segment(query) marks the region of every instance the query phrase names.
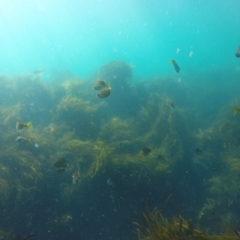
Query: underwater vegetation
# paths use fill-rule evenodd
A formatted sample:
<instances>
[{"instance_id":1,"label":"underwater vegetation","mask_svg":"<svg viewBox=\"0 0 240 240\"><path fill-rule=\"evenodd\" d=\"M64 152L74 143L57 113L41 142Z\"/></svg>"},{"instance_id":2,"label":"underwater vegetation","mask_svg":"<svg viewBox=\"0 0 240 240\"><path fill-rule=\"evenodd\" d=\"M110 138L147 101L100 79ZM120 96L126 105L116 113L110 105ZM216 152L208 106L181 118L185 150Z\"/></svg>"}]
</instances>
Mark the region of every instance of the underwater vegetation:
<instances>
[{"instance_id":1,"label":"underwater vegetation","mask_svg":"<svg viewBox=\"0 0 240 240\"><path fill-rule=\"evenodd\" d=\"M112 150L109 146L102 141L98 140L99 141L95 142L93 150L95 157L93 162L87 173L87 176L92 177L94 177L99 171L103 171L107 164L110 159L111 154Z\"/></svg>"},{"instance_id":2,"label":"underwater vegetation","mask_svg":"<svg viewBox=\"0 0 240 240\"><path fill-rule=\"evenodd\" d=\"M154 240L159 240L164 239L162 240L173 239L171 240L178 239L208 239L205 234L199 228L195 227L191 221L192 220L186 220L182 217L181 216L172 218L173 219L169 220L162 215L159 211L155 210L156 211L145 213L147 214L143 214L145 222L146 222L147 226L144 226L138 223L134 222L133 224L137 226L139 228L138 235L138 239L141 240L145 240L149 239Z\"/></svg>"},{"instance_id":3,"label":"underwater vegetation","mask_svg":"<svg viewBox=\"0 0 240 240\"><path fill-rule=\"evenodd\" d=\"M239 191L240 181L239 177L240 165L240 154L238 148L240 142L239 135L240 130L239 125L239 121L232 111L230 104L221 109L208 128L203 129L199 129L196 135L196 146L199 146L202 151L201 155L195 155L194 160L195 166L201 167L205 173L205 187L207 197L199 213L199 222L204 225L211 225L211 230L217 232L219 229L224 219L232 224L234 224L235 219L237 219L239 213L232 210L238 206L238 200L240 196Z\"/></svg>"},{"instance_id":4,"label":"underwater vegetation","mask_svg":"<svg viewBox=\"0 0 240 240\"><path fill-rule=\"evenodd\" d=\"M1 122L6 125L9 125L9 123L15 122L17 118L19 115L20 111L22 107L20 103L15 104L17 105L7 106L1 106L1 111L2 113L1 118Z\"/></svg>"},{"instance_id":5,"label":"underwater vegetation","mask_svg":"<svg viewBox=\"0 0 240 240\"><path fill-rule=\"evenodd\" d=\"M55 82L43 82L42 75L34 72L14 77L0 76L2 92L0 104L0 142L0 206L8 216L6 225L10 226L16 214L23 217L27 225L41 226L53 232L53 239L60 235L66 239L69 235L80 230L84 232L94 228L98 235L113 218L119 221L115 224L120 234L126 229L119 216L122 212L131 224L131 219L139 220L138 212L142 211L145 206L146 199L150 199L155 208L162 206L163 196L172 192L177 196L178 204L186 216L190 215L192 220L186 220L183 214L168 219L158 211L144 213L145 224L135 223L138 229L138 239L239 239L239 232L230 228L226 234L221 225L227 222L235 227L235 219L239 219L238 203L240 188L240 152L238 148L240 141L239 135L240 129L238 114L234 116L231 106L225 106L209 118L199 127L200 119L195 115L205 115L186 104L194 102L195 95L190 93L188 85L169 78L157 77L132 84L133 67L122 61L113 61L104 65L86 80L70 75ZM105 83L97 87L98 91L104 86L111 86L111 94L105 99L98 98L95 83L100 80ZM31 122L32 126L16 130L16 122L26 123ZM14 228L22 229L22 223L15 223ZM0 219L1 229L5 229L4 221ZM72 206L77 217L71 215ZM193 222L198 222L202 228L198 227ZM207 235L217 233L222 235ZM126 231L132 232L130 228Z\"/></svg>"},{"instance_id":6,"label":"underwater vegetation","mask_svg":"<svg viewBox=\"0 0 240 240\"><path fill-rule=\"evenodd\" d=\"M82 113L83 115L86 114L93 112L97 109L97 106L95 106L88 101L84 101L83 99L71 96L65 96L61 101L58 106L59 110L63 111L67 111L68 113L75 112Z\"/></svg>"},{"instance_id":7,"label":"underwater vegetation","mask_svg":"<svg viewBox=\"0 0 240 240\"><path fill-rule=\"evenodd\" d=\"M130 141L134 139L136 136L136 134L134 130L134 124L132 120L130 119L122 119L118 117L112 117L107 121L102 123L101 130L101 131L99 134L100 138L110 143L114 143L119 142L126 140Z\"/></svg>"},{"instance_id":8,"label":"underwater vegetation","mask_svg":"<svg viewBox=\"0 0 240 240\"><path fill-rule=\"evenodd\" d=\"M141 240L176 240L197 239L202 240L215 239L213 240L235 239L239 239L240 233L239 231L227 224L222 234L216 235L206 233L198 227L194 225L191 219L189 220L184 219L182 216L174 217L170 219L165 218L158 210L157 210L143 214L146 226L135 222L132 223L138 227L137 231L138 239Z\"/></svg>"}]
</instances>

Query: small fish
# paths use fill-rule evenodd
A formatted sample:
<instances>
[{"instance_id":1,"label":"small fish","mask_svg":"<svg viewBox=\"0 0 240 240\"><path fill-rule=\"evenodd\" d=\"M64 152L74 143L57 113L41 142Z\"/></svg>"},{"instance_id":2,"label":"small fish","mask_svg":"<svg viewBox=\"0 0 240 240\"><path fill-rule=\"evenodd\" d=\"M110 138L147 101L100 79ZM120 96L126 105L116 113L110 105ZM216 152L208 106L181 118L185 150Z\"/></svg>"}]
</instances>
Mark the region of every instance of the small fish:
<instances>
[{"instance_id":1,"label":"small fish","mask_svg":"<svg viewBox=\"0 0 240 240\"><path fill-rule=\"evenodd\" d=\"M139 154L141 158L142 157L149 155L149 154L151 151L151 149L147 147L143 147Z\"/></svg>"},{"instance_id":2,"label":"small fish","mask_svg":"<svg viewBox=\"0 0 240 240\"><path fill-rule=\"evenodd\" d=\"M169 102L167 105L167 109L170 110L171 109L175 109L175 106L173 102Z\"/></svg>"},{"instance_id":3,"label":"small fish","mask_svg":"<svg viewBox=\"0 0 240 240\"><path fill-rule=\"evenodd\" d=\"M109 178L107 180L107 184L112 187L115 187L115 185L113 181ZM112 197L111 196L111 198L112 198Z\"/></svg>"},{"instance_id":4,"label":"small fish","mask_svg":"<svg viewBox=\"0 0 240 240\"><path fill-rule=\"evenodd\" d=\"M23 129L24 128L30 128L32 126L31 122L24 123L20 121L19 120L16 124L16 130L18 130L18 131Z\"/></svg>"},{"instance_id":5,"label":"small fish","mask_svg":"<svg viewBox=\"0 0 240 240\"><path fill-rule=\"evenodd\" d=\"M240 107L234 106L232 106L234 111L234 116L238 113L240 112Z\"/></svg>"},{"instance_id":6,"label":"small fish","mask_svg":"<svg viewBox=\"0 0 240 240\"><path fill-rule=\"evenodd\" d=\"M189 54L190 59L191 58L193 54L193 51L190 51Z\"/></svg>"},{"instance_id":7,"label":"small fish","mask_svg":"<svg viewBox=\"0 0 240 240\"><path fill-rule=\"evenodd\" d=\"M29 140L21 136L19 136L15 139L16 143L24 143L29 142Z\"/></svg>"},{"instance_id":8,"label":"small fish","mask_svg":"<svg viewBox=\"0 0 240 240\"><path fill-rule=\"evenodd\" d=\"M61 158L57 160L54 164L54 165L57 169L55 170L59 173L65 171L65 170L68 165L68 161L64 158Z\"/></svg>"},{"instance_id":9,"label":"small fish","mask_svg":"<svg viewBox=\"0 0 240 240\"><path fill-rule=\"evenodd\" d=\"M106 88L106 84L103 80L99 80L95 83L94 88L94 90L100 90L104 88L105 86Z\"/></svg>"},{"instance_id":10,"label":"small fish","mask_svg":"<svg viewBox=\"0 0 240 240\"><path fill-rule=\"evenodd\" d=\"M201 154L203 153L201 149L197 148L196 148L195 152L199 155L203 155Z\"/></svg>"},{"instance_id":11,"label":"small fish","mask_svg":"<svg viewBox=\"0 0 240 240\"><path fill-rule=\"evenodd\" d=\"M225 149L229 148L231 144L226 142L223 143L223 148Z\"/></svg>"},{"instance_id":12,"label":"small fish","mask_svg":"<svg viewBox=\"0 0 240 240\"><path fill-rule=\"evenodd\" d=\"M240 46L239 46L237 51L235 55L236 57L240 57Z\"/></svg>"},{"instance_id":13,"label":"small fish","mask_svg":"<svg viewBox=\"0 0 240 240\"><path fill-rule=\"evenodd\" d=\"M109 86L107 86L103 88L99 91L98 96L100 98L106 98L110 96L111 92L111 87Z\"/></svg>"},{"instance_id":14,"label":"small fish","mask_svg":"<svg viewBox=\"0 0 240 240\"><path fill-rule=\"evenodd\" d=\"M79 182L80 178L80 171L75 172L72 176L72 183L75 184Z\"/></svg>"},{"instance_id":15,"label":"small fish","mask_svg":"<svg viewBox=\"0 0 240 240\"><path fill-rule=\"evenodd\" d=\"M39 148L39 144L37 143L35 143L34 146L35 148Z\"/></svg>"},{"instance_id":16,"label":"small fish","mask_svg":"<svg viewBox=\"0 0 240 240\"><path fill-rule=\"evenodd\" d=\"M170 60L170 61L173 65L176 72L178 73L180 70L179 66L178 65L175 60L171 59Z\"/></svg>"}]
</instances>

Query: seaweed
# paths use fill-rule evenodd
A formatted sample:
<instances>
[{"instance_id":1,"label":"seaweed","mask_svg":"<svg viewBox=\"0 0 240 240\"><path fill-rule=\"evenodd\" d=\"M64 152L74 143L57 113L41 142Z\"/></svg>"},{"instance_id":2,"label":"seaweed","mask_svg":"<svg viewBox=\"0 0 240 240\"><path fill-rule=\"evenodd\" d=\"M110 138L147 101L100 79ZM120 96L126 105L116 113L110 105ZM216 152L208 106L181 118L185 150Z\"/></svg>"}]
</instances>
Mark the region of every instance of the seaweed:
<instances>
[{"instance_id":1,"label":"seaweed","mask_svg":"<svg viewBox=\"0 0 240 240\"><path fill-rule=\"evenodd\" d=\"M143 214L145 222L145 226L136 222L132 223L139 228L137 230L138 239L141 240L172 240L195 240L193 239L202 240L235 240L240 239L240 232L228 223L225 223L225 227L222 234L210 234L205 232L194 224L191 219L187 220L181 216L171 218L170 220L165 217L157 210Z\"/></svg>"},{"instance_id":2,"label":"seaweed","mask_svg":"<svg viewBox=\"0 0 240 240\"><path fill-rule=\"evenodd\" d=\"M101 127L101 131L99 134L100 138L108 142L120 142L126 140L127 138L129 142L130 141L134 139L135 136L136 138L136 134L134 130L134 125L131 119L124 119L124 120L118 117L111 117L108 122L103 123Z\"/></svg>"},{"instance_id":3,"label":"seaweed","mask_svg":"<svg viewBox=\"0 0 240 240\"><path fill-rule=\"evenodd\" d=\"M15 128L16 120L19 116L22 109L22 105L19 103L16 104L11 106L1 106L0 109L2 113L1 116L1 122L5 125L13 125Z\"/></svg>"},{"instance_id":4,"label":"seaweed","mask_svg":"<svg viewBox=\"0 0 240 240\"><path fill-rule=\"evenodd\" d=\"M180 215L167 219L158 211L144 213L145 225L134 223L139 229L139 239L239 239L239 231L229 226L227 232L221 235L210 235L203 232L203 228L212 233L220 232L222 222L233 223L239 216L239 212L234 210L238 205L240 185L239 175L240 171L239 133L240 129L238 114L234 117L231 108L227 105L206 117L201 109L196 112L195 106L189 107L191 96L187 82L179 84L175 79L158 77L133 84L131 80L133 73L132 66L122 61L112 61L102 66L97 73L87 80L72 76L61 77L60 81L44 83L40 73L29 73L16 77L0 76L2 92L0 138L1 142L0 151L0 174L1 206L5 209L14 209L8 213L8 219L12 219L17 215L26 216L30 211L34 213L29 221L35 223L39 216L37 209L45 205L46 209L40 221L44 223L49 219L46 225L57 231L62 227L69 230L73 227L75 232L77 223L63 208L67 208L71 204L82 209L94 209L95 193L101 191L104 202L110 199L112 209L121 209L128 222L143 207L146 195L158 208L165 193L173 192L179 199L179 208L184 208L184 214L190 214L194 220L187 220ZM111 97L105 99L98 99L92 83L100 78L112 87ZM54 174L54 164L58 158L64 158L70 163L63 174ZM33 125L31 129L16 132L15 125L17 120L32 121ZM30 141L26 144L18 144L14 141L19 134ZM79 184L72 184L72 175L78 171L81 173ZM139 157L139 152L145 146L152 150L143 157ZM196 220L201 224L201 230L192 223ZM91 216L104 213L91 210ZM201 156L194 152L199 147L202 151ZM24 205L31 207L32 202L32 209L25 210ZM130 194L132 190L136 192L136 197ZM125 207L132 210L125 214ZM106 219L111 220L109 211ZM204 124L199 116L204 116ZM119 217L115 221L123 221ZM226 141L227 147L222 146ZM102 204L101 199L97 203Z\"/></svg>"},{"instance_id":5,"label":"seaweed","mask_svg":"<svg viewBox=\"0 0 240 240\"><path fill-rule=\"evenodd\" d=\"M100 140L99 140L95 142L93 150L95 157L95 158L88 171L86 175L88 177L93 177L98 173L101 171L104 171L105 168L110 159L110 156L112 152L112 148L107 145L107 144Z\"/></svg>"},{"instance_id":6,"label":"seaweed","mask_svg":"<svg viewBox=\"0 0 240 240\"><path fill-rule=\"evenodd\" d=\"M149 240L147 239L156 240L163 240L172 239L170 240L179 239L179 240L186 239L209 239L205 233L200 229L194 226L191 220L185 220L182 216L171 218L173 219L169 220L162 215L158 210L157 210L143 214L147 227L135 222L133 223L139 228L138 235L138 240Z\"/></svg>"},{"instance_id":7,"label":"seaweed","mask_svg":"<svg viewBox=\"0 0 240 240\"><path fill-rule=\"evenodd\" d=\"M72 96L67 96L62 98L58 106L59 111L76 112L84 113L88 113L88 114L93 112L97 110L98 106L96 105L91 104L89 101L86 101L80 98ZM64 114L63 112L62 114Z\"/></svg>"}]
</instances>

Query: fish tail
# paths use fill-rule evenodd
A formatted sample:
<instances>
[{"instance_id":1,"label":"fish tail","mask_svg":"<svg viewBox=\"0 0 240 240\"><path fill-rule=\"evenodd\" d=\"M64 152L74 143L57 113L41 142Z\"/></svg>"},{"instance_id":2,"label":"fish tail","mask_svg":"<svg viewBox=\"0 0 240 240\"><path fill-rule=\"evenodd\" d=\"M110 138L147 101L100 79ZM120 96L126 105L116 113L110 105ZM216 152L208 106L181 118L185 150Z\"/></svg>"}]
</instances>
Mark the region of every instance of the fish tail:
<instances>
[{"instance_id":1,"label":"fish tail","mask_svg":"<svg viewBox=\"0 0 240 240\"><path fill-rule=\"evenodd\" d=\"M32 123L31 122L27 122L26 125L27 128L31 128L32 127Z\"/></svg>"},{"instance_id":2,"label":"fish tail","mask_svg":"<svg viewBox=\"0 0 240 240\"><path fill-rule=\"evenodd\" d=\"M236 106L232 106L234 112L234 116L239 112L238 108Z\"/></svg>"},{"instance_id":3,"label":"fish tail","mask_svg":"<svg viewBox=\"0 0 240 240\"><path fill-rule=\"evenodd\" d=\"M172 63L174 60L173 59L169 59L170 62Z\"/></svg>"}]
</instances>

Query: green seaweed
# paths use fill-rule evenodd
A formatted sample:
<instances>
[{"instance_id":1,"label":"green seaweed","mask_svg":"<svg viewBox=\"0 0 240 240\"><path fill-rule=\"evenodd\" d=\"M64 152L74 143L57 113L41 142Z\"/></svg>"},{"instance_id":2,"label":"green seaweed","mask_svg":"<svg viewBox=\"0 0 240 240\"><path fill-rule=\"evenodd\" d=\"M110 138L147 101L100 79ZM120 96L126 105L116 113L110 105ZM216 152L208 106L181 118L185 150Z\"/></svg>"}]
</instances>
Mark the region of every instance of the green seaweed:
<instances>
[{"instance_id":1,"label":"green seaweed","mask_svg":"<svg viewBox=\"0 0 240 240\"><path fill-rule=\"evenodd\" d=\"M100 140L99 140L95 142L93 150L95 157L95 158L88 171L86 175L88 177L94 177L97 173L101 171L101 172L104 171L105 168L107 164L110 160L110 156L112 152L112 148L107 145L107 144Z\"/></svg>"},{"instance_id":2,"label":"green seaweed","mask_svg":"<svg viewBox=\"0 0 240 240\"><path fill-rule=\"evenodd\" d=\"M124 120L118 117L112 117L114 118L110 118L108 122L103 123L101 127L101 131L99 135L101 139L104 139L105 141L112 142L120 142L125 140L128 139L128 141L135 138L136 135L134 131L134 126L133 122L129 119L124 119Z\"/></svg>"},{"instance_id":3,"label":"green seaweed","mask_svg":"<svg viewBox=\"0 0 240 240\"><path fill-rule=\"evenodd\" d=\"M229 224L225 224L227 229L224 229L223 233L218 235L206 233L201 229L193 224L191 220L185 220L182 216L174 217L170 220L166 218L157 210L143 214L145 222L146 222L146 226L135 222L132 223L138 227L137 234L139 240L171 240L195 240L193 239L202 240L235 240L240 239L240 232L238 231Z\"/></svg>"},{"instance_id":4,"label":"green seaweed","mask_svg":"<svg viewBox=\"0 0 240 240\"><path fill-rule=\"evenodd\" d=\"M138 228L139 226L138 239L141 240L149 240L147 239L156 240L165 240L169 239L174 240L180 239L178 240L187 239L208 239L206 235L203 231L196 227L192 224L191 220L186 220L182 217L181 216L173 218L174 219L169 220L163 216L160 212L156 210L156 211L152 212L148 212L144 215L143 213L144 219L146 222L147 226L144 226L138 223L134 222L134 223Z\"/></svg>"},{"instance_id":5,"label":"green seaweed","mask_svg":"<svg viewBox=\"0 0 240 240\"><path fill-rule=\"evenodd\" d=\"M80 98L72 96L67 96L62 98L58 106L59 111L66 111L71 112L69 111L76 112L81 112L86 114L87 113L91 113L97 110L98 108L98 106L96 105L94 105L88 101L86 101Z\"/></svg>"}]
</instances>

